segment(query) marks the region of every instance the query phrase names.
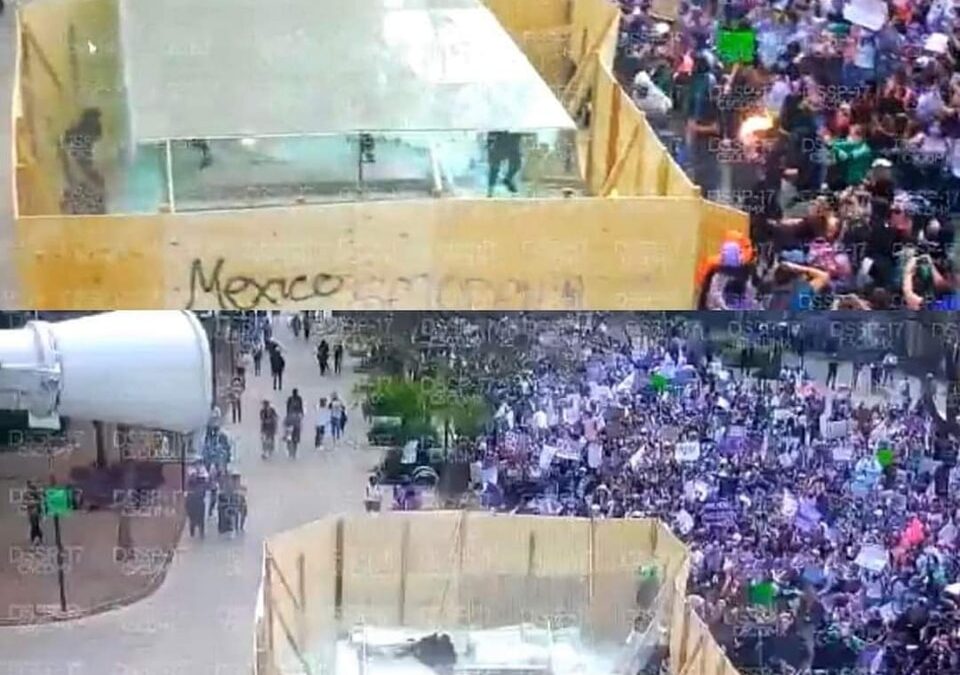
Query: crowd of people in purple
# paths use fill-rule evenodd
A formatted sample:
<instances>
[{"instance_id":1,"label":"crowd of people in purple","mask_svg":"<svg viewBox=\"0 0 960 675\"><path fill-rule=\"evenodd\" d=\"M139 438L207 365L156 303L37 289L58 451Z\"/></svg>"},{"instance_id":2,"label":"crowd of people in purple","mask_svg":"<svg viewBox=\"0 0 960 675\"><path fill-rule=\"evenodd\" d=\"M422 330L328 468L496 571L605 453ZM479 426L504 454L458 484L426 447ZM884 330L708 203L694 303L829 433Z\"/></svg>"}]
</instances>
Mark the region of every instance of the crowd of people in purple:
<instances>
[{"instance_id":1,"label":"crowd of people in purple","mask_svg":"<svg viewBox=\"0 0 960 675\"><path fill-rule=\"evenodd\" d=\"M889 368L877 378L840 382L835 365L827 365L829 382L809 376L788 343L776 349L789 355L765 379L722 360L694 322L653 323L630 335L601 323L586 329L559 321L527 349L529 367L515 376L489 380L483 386L497 408L492 432L478 441L472 479L482 487L482 506L495 510L602 518L660 517L692 548L690 588L715 636L741 669L763 666L774 672L822 671L911 674L960 671L960 599L956 440L938 403L935 380L912 381ZM770 588L770 601L763 606L748 601L754 588Z\"/></svg>"},{"instance_id":2,"label":"crowd of people in purple","mask_svg":"<svg viewBox=\"0 0 960 675\"><path fill-rule=\"evenodd\" d=\"M623 15L620 46L615 65L618 78L637 103L666 134L678 160L709 199L736 205L750 215L754 253L730 248L703 287L718 277L713 293L704 293L700 309L956 309L958 285L953 254L956 218L960 210L960 11L952 0L684 0L674 21L663 21L665 1L619 0ZM753 34L749 54L724 49L721 35Z\"/></svg>"}]
</instances>

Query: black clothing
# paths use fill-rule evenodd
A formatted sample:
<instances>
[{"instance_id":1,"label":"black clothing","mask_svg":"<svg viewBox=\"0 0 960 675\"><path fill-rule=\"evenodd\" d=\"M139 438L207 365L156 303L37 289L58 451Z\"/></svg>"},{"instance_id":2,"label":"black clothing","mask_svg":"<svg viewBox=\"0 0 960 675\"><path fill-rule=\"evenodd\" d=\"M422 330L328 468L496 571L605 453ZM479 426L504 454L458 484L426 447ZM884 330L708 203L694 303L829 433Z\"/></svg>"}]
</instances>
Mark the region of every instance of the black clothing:
<instances>
[{"instance_id":1,"label":"black clothing","mask_svg":"<svg viewBox=\"0 0 960 675\"><path fill-rule=\"evenodd\" d=\"M501 165L505 160L508 164L507 171L503 182L511 192L516 192L516 188L513 182L521 167L522 162L520 145L521 135L507 132L491 132L488 136L487 149L489 169L488 180L488 193L492 191L497 182Z\"/></svg>"}]
</instances>

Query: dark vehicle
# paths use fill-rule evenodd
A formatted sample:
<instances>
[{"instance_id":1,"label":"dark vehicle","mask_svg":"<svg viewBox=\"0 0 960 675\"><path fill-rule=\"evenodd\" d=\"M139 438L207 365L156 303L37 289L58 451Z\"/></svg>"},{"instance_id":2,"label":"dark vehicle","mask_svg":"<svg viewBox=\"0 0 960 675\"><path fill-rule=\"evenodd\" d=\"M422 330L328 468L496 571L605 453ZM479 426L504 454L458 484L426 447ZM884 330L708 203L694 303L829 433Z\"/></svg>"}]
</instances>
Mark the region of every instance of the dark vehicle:
<instances>
[{"instance_id":1,"label":"dark vehicle","mask_svg":"<svg viewBox=\"0 0 960 675\"><path fill-rule=\"evenodd\" d=\"M383 460L372 470L379 484L384 485L410 484L429 487L436 486L444 465L442 457L432 448L421 443L417 443L415 461L404 463L405 448L392 448L388 450ZM408 450L408 460L411 453Z\"/></svg>"}]
</instances>

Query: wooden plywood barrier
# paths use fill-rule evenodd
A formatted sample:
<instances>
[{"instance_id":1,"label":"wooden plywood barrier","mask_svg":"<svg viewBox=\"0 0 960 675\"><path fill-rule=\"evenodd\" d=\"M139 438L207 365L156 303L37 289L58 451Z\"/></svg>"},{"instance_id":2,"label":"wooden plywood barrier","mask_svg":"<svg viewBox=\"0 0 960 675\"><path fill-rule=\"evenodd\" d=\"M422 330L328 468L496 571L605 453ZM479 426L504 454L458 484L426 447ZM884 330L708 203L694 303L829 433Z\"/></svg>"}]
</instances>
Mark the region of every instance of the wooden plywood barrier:
<instances>
[{"instance_id":1,"label":"wooden plywood barrier","mask_svg":"<svg viewBox=\"0 0 960 675\"><path fill-rule=\"evenodd\" d=\"M153 308L240 309L294 307L345 309L675 309L690 304L701 214L700 199L637 199L487 200L416 201L333 205L187 215L164 214L130 217L36 217L17 220L15 251L23 305L38 309Z\"/></svg>"},{"instance_id":2,"label":"wooden plywood barrier","mask_svg":"<svg viewBox=\"0 0 960 675\"><path fill-rule=\"evenodd\" d=\"M704 199L703 203L702 218L699 229L700 243L700 249L698 253L698 262L719 253L722 244L727 238L729 232L735 232L748 237L750 228L749 216L744 212L727 205L717 203Z\"/></svg>"},{"instance_id":3,"label":"wooden plywood barrier","mask_svg":"<svg viewBox=\"0 0 960 675\"><path fill-rule=\"evenodd\" d=\"M616 34L620 10L617 4L603 0L575 0L571 14L571 35L570 54L573 61L579 65L595 51L610 47L610 33ZM602 61L612 65L613 53L602 55Z\"/></svg>"},{"instance_id":4,"label":"wooden plywood barrier","mask_svg":"<svg viewBox=\"0 0 960 675\"><path fill-rule=\"evenodd\" d=\"M270 608L263 613L269 630L256 632L256 651L270 667L289 656L280 619L294 632L298 644L311 646L307 659L323 655L338 628L359 622L392 623L421 627L500 626L522 620L537 623L563 621L567 604L573 620L596 636L620 640L632 623L631 605L637 565L662 555L669 592L663 596L670 618L670 672L674 675L738 675L702 621L684 599L689 565L688 551L663 523L650 520L592 521L588 519L504 516L462 512L389 513L378 517L340 517L321 520L271 537L265 544L273 559L272 574L265 573L260 587Z\"/></svg>"},{"instance_id":5,"label":"wooden plywood barrier","mask_svg":"<svg viewBox=\"0 0 960 675\"><path fill-rule=\"evenodd\" d=\"M68 2L41 2L22 5L18 12L18 81L22 142L16 146L17 162L28 167L21 190L26 193L19 203L23 215L59 213L64 184L61 141L67 129L77 123L83 110L89 107L100 109L103 135L97 145L95 160L101 171L106 172L114 165L125 143L125 127L119 41L119 8L116 0L72 0Z\"/></svg>"},{"instance_id":6,"label":"wooden plywood barrier","mask_svg":"<svg viewBox=\"0 0 960 675\"><path fill-rule=\"evenodd\" d=\"M514 35L529 31L545 30L569 25L571 20L572 4L575 0L525 0L521 2L514 0L484 0L484 4L491 10L505 29Z\"/></svg>"}]
</instances>

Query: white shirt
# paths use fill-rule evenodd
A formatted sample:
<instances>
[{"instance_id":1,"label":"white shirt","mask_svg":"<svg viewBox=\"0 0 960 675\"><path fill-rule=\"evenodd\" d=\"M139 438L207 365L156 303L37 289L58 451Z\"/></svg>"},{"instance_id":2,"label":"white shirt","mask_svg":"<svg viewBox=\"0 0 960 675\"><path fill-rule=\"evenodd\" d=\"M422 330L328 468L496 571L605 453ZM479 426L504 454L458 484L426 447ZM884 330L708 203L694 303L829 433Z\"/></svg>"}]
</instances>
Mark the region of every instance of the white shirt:
<instances>
[{"instance_id":1,"label":"white shirt","mask_svg":"<svg viewBox=\"0 0 960 675\"><path fill-rule=\"evenodd\" d=\"M317 417L316 426L320 427L323 426L329 426L331 419L331 412L328 406L317 403Z\"/></svg>"}]
</instances>

